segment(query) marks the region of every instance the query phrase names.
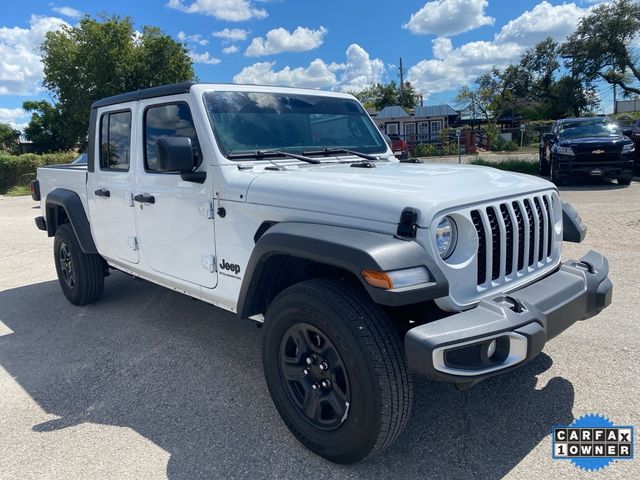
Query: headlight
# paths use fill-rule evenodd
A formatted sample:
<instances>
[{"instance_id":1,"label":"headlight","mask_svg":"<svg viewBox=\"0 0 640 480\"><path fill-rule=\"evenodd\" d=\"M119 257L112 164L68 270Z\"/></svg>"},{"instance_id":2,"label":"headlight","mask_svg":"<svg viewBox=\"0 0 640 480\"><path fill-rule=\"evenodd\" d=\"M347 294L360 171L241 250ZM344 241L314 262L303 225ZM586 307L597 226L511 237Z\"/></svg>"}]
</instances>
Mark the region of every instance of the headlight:
<instances>
[{"instance_id":1,"label":"headlight","mask_svg":"<svg viewBox=\"0 0 640 480\"><path fill-rule=\"evenodd\" d=\"M558 154L562 155L566 155L573 156L574 154L573 149L570 147L562 146L558 146L556 152Z\"/></svg>"},{"instance_id":2,"label":"headlight","mask_svg":"<svg viewBox=\"0 0 640 480\"><path fill-rule=\"evenodd\" d=\"M453 252L455 248L457 239L457 228L454 220L450 217L446 216L441 220L436 229L436 247L438 252L443 259L447 259Z\"/></svg>"},{"instance_id":3,"label":"headlight","mask_svg":"<svg viewBox=\"0 0 640 480\"><path fill-rule=\"evenodd\" d=\"M631 143L632 144L624 144L622 149L622 153L630 153L634 151L635 149L635 144Z\"/></svg>"}]
</instances>

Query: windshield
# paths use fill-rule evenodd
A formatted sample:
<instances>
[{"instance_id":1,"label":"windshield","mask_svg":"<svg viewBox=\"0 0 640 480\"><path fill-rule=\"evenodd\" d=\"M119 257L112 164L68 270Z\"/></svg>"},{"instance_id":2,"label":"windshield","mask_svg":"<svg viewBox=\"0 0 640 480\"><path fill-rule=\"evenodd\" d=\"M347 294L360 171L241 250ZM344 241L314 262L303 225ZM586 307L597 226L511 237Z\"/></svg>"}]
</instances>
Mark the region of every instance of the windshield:
<instances>
[{"instance_id":1,"label":"windshield","mask_svg":"<svg viewBox=\"0 0 640 480\"><path fill-rule=\"evenodd\" d=\"M586 137L616 137L621 135L621 131L619 127L613 124L597 123L595 124L575 124L562 130L561 135L563 138L572 139Z\"/></svg>"},{"instance_id":2,"label":"windshield","mask_svg":"<svg viewBox=\"0 0 640 480\"><path fill-rule=\"evenodd\" d=\"M210 121L219 146L225 156L232 153L277 150L284 150L296 152L341 148L364 153L385 153L387 145L375 126L361 106L355 101L348 99L323 96L276 93L218 91L205 93L204 98Z\"/></svg>"}]
</instances>

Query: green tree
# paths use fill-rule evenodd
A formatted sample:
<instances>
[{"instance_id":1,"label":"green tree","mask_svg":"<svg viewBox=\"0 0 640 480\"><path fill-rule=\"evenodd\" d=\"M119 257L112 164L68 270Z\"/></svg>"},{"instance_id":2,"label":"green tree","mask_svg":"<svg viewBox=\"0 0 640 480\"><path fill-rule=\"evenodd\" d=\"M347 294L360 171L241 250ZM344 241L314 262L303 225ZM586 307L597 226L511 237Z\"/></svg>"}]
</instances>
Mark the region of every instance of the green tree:
<instances>
[{"instance_id":1,"label":"green tree","mask_svg":"<svg viewBox=\"0 0 640 480\"><path fill-rule=\"evenodd\" d=\"M21 132L14 128L10 125L5 123L0 123L0 149L14 154L17 150L19 139L20 133Z\"/></svg>"},{"instance_id":2,"label":"green tree","mask_svg":"<svg viewBox=\"0 0 640 480\"><path fill-rule=\"evenodd\" d=\"M23 103L23 109L31 114L31 119L24 131L25 137L33 143L33 150L38 153L42 153L69 150L75 145L77 139L68 127L67 121L68 119L57 106L52 104L44 100L39 101L28 101Z\"/></svg>"},{"instance_id":3,"label":"green tree","mask_svg":"<svg viewBox=\"0 0 640 480\"><path fill-rule=\"evenodd\" d=\"M475 86L474 90L465 85L458 93L454 101L465 113L475 119L479 118L483 120L487 123L487 130L488 142L490 145L498 132L497 121L498 117L502 114L507 106L511 104L511 92L503 90L503 83L500 77L500 72L495 66L491 71L482 75L475 80Z\"/></svg>"},{"instance_id":4,"label":"green tree","mask_svg":"<svg viewBox=\"0 0 640 480\"><path fill-rule=\"evenodd\" d=\"M159 85L191 80L195 77L191 60L184 45L175 41L156 27L144 27L141 33L136 33L130 16L122 18L114 15L97 20L85 16L76 26L63 28L47 33L42 48L44 71L44 86L51 92L57 103L55 107L62 117L71 137L83 143L87 135L90 105L98 99L121 93Z\"/></svg>"},{"instance_id":5,"label":"green tree","mask_svg":"<svg viewBox=\"0 0 640 480\"><path fill-rule=\"evenodd\" d=\"M406 109L414 109L418 102L419 95L409 82L406 82L401 90L398 84L393 80L386 84L378 83L373 84L362 90L351 93L368 108L374 108L379 111L385 107L399 105Z\"/></svg>"},{"instance_id":6,"label":"green tree","mask_svg":"<svg viewBox=\"0 0 640 480\"><path fill-rule=\"evenodd\" d=\"M640 66L637 62L637 57L632 52L633 41L640 35L640 4L631 0L616 0L610 3L604 3L594 8L589 15L582 18L576 30L569 37L562 47L562 54L566 59L566 66L572 71L573 75L588 81L603 80L611 84L620 86L625 94L640 94L640 88L629 84L629 78L633 81L640 81Z\"/></svg>"}]
</instances>

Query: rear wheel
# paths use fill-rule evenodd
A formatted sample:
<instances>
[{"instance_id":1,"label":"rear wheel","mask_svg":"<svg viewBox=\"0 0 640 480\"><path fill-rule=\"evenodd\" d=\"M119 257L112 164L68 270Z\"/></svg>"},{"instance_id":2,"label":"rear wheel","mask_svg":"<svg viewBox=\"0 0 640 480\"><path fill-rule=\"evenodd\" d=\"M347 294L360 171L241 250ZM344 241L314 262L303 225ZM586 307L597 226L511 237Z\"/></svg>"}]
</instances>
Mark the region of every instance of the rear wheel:
<instances>
[{"instance_id":1,"label":"rear wheel","mask_svg":"<svg viewBox=\"0 0 640 480\"><path fill-rule=\"evenodd\" d=\"M412 397L412 383L407 367L401 340L388 317L361 292L341 282L325 279L315 279L299 283L280 293L268 308L263 331L262 354L266 381L275 405L286 425L301 443L314 452L334 462L347 464L356 462L391 445L406 425L410 412Z\"/></svg>"},{"instance_id":2,"label":"rear wheel","mask_svg":"<svg viewBox=\"0 0 640 480\"><path fill-rule=\"evenodd\" d=\"M57 228L54 243L54 259L59 283L66 298L75 305L84 305L95 302L102 296L104 285L104 261L98 254L87 254L82 251L74 232L70 224L66 223Z\"/></svg>"}]
</instances>

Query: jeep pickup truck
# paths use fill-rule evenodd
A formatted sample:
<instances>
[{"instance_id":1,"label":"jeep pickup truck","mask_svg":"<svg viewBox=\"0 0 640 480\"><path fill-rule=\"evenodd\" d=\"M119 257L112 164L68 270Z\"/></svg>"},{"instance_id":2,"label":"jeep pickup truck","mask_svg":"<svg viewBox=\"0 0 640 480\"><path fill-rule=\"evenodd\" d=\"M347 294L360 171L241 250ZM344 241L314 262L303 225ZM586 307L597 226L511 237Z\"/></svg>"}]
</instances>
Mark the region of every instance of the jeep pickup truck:
<instances>
[{"instance_id":1,"label":"jeep pickup truck","mask_svg":"<svg viewBox=\"0 0 640 480\"><path fill-rule=\"evenodd\" d=\"M607 258L591 250L581 260L561 261L562 241L581 242L587 229L572 206L562 202L554 184L536 177L474 166L400 163L358 101L349 94L277 87L190 83L164 86L115 96L95 102L91 107L87 165L41 167L32 186L33 198L40 201L42 215L35 219L36 226L53 238L54 260L61 290L71 303L83 306L100 300L110 270L118 270L185 294L262 324L262 359L266 383L278 412L294 436L312 451L334 462L353 463L386 448L397 438L410 417L413 374L466 387L488 377L513 370L537 356L548 341L576 322L596 315L612 301Z\"/></svg>"}]
</instances>

